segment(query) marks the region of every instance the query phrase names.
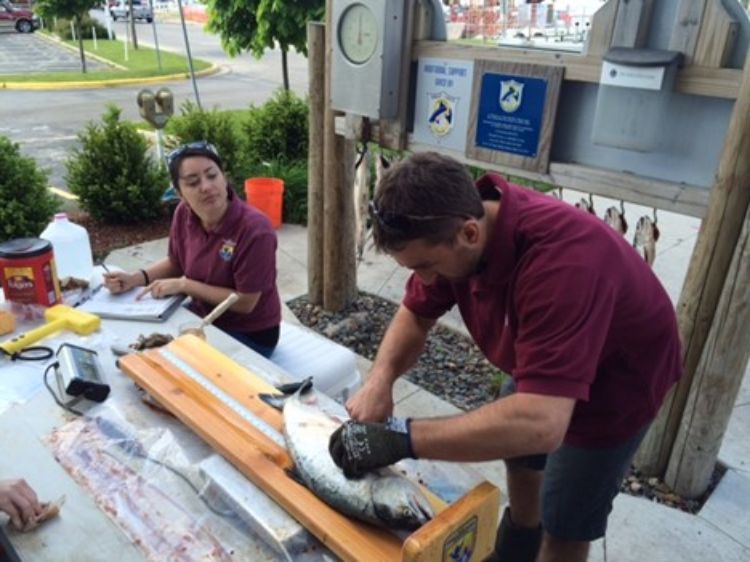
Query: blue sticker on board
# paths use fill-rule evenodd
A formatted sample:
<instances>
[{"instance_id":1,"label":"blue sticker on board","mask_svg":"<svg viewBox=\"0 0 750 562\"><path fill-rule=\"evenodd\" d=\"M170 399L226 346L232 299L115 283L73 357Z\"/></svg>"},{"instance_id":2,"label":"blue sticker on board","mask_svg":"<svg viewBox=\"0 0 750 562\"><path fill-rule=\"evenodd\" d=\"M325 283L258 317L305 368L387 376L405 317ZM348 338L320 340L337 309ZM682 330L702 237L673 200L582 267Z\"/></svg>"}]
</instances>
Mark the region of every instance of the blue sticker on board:
<instances>
[{"instance_id":1,"label":"blue sticker on board","mask_svg":"<svg viewBox=\"0 0 750 562\"><path fill-rule=\"evenodd\" d=\"M510 153L532 158L537 156L547 88L546 79L487 73L482 78L475 143L479 147Z\"/></svg>"}]
</instances>

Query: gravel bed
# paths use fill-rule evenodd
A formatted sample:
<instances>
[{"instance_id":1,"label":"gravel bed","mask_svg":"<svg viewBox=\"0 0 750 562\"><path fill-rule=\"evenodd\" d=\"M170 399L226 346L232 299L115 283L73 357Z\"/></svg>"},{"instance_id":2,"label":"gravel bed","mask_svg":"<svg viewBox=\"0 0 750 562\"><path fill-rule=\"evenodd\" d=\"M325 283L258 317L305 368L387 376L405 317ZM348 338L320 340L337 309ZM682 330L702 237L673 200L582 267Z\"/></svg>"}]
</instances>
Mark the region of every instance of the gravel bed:
<instances>
[{"instance_id":1,"label":"gravel bed","mask_svg":"<svg viewBox=\"0 0 750 562\"><path fill-rule=\"evenodd\" d=\"M464 335L438 324L429 335L425 352L421 356L416 366L405 375L408 380L463 410L471 410L494 400L505 375L487 361L475 344ZM286 303L302 324L349 348L359 355L373 360L383 335L398 307L392 301L361 291L358 298L341 312L331 313L309 303L305 295ZM659 479L642 475L634 467L629 471L621 486L622 492L691 513L697 513L718 483L726 470L723 466L717 465L712 475L709 489L701 498L687 499L676 494Z\"/></svg>"},{"instance_id":2,"label":"gravel bed","mask_svg":"<svg viewBox=\"0 0 750 562\"><path fill-rule=\"evenodd\" d=\"M407 379L463 410L474 409L495 399L498 385L502 378L501 372L487 361L477 346L463 335L451 329L438 325L429 335L425 352L421 356L416 366L406 374ZM350 306L338 313L331 313L309 303L305 297L300 297L286 303L300 322L364 357L373 360L384 333L398 307L394 302L363 292Z\"/></svg>"}]
</instances>

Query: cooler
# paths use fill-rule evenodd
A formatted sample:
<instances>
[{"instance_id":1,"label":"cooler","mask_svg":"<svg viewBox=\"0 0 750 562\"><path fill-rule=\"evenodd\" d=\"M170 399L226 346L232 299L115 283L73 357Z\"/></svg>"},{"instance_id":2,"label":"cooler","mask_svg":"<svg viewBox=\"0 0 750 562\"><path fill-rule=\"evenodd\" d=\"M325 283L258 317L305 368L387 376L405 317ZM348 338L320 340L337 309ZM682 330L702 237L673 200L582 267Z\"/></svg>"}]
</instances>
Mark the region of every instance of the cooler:
<instances>
[{"instance_id":1,"label":"cooler","mask_svg":"<svg viewBox=\"0 0 750 562\"><path fill-rule=\"evenodd\" d=\"M351 350L304 327L282 322L280 328L280 340L269 360L283 369L296 381L300 381L312 375L314 387L342 404L361 386L361 377L357 368L356 356Z\"/></svg>"}]
</instances>

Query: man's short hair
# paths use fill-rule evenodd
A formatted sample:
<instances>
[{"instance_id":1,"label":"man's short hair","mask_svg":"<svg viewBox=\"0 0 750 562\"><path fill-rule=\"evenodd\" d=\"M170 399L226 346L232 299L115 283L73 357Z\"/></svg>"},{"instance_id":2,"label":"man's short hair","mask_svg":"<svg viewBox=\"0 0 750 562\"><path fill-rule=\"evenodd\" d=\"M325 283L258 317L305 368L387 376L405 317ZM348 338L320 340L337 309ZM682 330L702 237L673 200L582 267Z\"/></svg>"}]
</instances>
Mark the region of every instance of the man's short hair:
<instances>
[{"instance_id":1,"label":"man's short hair","mask_svg":"<svg viewBox=\"0 0 750 562\"><path fill-rule=\"evenodd\" d=\"M433 152L415 153L405 160L390 167L383 175L370 206L374 242L377 249L385 252L401 250L409 241L421 239L431 244L451 243L466 220L470 218L480 218L485 214L481 198L468 171L462 163L450 157Z\"/></svg>"}]
</instances>

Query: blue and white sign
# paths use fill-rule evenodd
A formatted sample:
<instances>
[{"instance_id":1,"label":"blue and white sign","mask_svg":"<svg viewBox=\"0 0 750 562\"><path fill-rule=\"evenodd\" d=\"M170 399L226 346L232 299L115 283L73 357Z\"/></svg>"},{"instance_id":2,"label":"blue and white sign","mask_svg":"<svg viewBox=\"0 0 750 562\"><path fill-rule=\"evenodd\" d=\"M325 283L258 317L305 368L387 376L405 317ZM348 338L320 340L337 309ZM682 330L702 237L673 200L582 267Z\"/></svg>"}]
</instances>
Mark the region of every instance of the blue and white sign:
<instances>
[{"instance_id":1,"label":"blue and white sign","mask_svg":"<svg viewBox=\"0 0 750 562\"><path fill-rule=\"evenodd\" d=\"M473 77L473 61L421 58L418 63L413 140L417 143L454 149L461 152L465 151Z\"/></svg>"},{"instance_id":2,"label":"blue and white sign","mask_svg":"<svg viewBox=\"0 0 750 562\"><path fill-rule=\"evenodd\" d=\"M487 73L482 77L475 143L478 147L534 158L537 156L541 129L542 129L547 83L546 79Z\"/></svg>"}]
</instances>

